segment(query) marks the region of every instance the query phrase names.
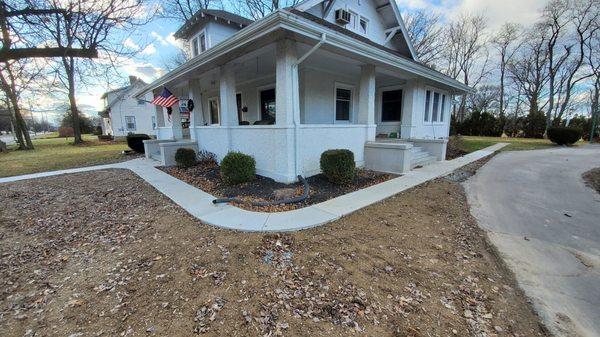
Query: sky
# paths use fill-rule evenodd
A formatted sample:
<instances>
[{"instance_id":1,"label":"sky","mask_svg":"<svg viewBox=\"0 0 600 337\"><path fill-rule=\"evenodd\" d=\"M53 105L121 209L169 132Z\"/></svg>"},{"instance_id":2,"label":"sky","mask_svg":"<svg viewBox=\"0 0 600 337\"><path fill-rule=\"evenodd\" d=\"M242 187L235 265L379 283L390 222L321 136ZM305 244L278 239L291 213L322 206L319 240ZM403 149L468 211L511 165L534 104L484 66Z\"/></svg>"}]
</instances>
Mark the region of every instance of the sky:
<instances>
[{"instance_id":1,"label":"sky","mask_svg":"<svg viewBox=\"0 0 600 337\"><path fill-rule=\"evenodd\" d=\"M180 23L174 20L156 19L138 30L133 38L124 39L123 44L133 50L139 50L138 56L125 60L125 64L121 67L120 72L123 76L110 83L102 83L79 90L78 95L78 101L81 109L89 116L94 116L103 108L103 103L100 98L103 93L110 89L114 89L126 84L128 75L138 76L148 83L165 73L165 66L171 57L177 53L178 43L173 36L174 32L179 28ZM527 26L536 20L542 7L549 1L547 0L397 0L399 6L402 11L414 9L429 9L441 13L447 20L464 13L473 14L484 14L488 20L488 27L493 30L498 29L504 22L512 22ZM36 97L36 107L32 110L52 110L59 106L64 106L65 102L47 97ZM56 118L63 113L64 110L50 113L49 119Z\"/></svg>"}]
</instances>

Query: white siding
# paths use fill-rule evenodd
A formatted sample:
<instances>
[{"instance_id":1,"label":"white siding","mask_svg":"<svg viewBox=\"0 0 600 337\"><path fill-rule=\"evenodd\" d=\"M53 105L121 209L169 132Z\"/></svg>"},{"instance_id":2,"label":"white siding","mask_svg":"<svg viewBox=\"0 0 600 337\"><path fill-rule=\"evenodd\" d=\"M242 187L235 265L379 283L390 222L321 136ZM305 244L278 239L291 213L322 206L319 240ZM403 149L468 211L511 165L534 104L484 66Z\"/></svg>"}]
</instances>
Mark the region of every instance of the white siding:
<instances>
[{"instance_id":1,"label":"white siding","mask_svg":"<svg viewBox=\"0 0 600 337\"><path fill-rule=\"evenodd\" d=\"M116 99L120 100L111 107L109 117L110 115L112 131L114 137L125 137L129 132L138 133L142 133L150 135L156 135L156 131L153 127L152 122L152 116L154 116L155 109L153 105L146 102L143 104L138 104L138 100L133 97L133 94L141 87L139 86L131 90L130 90L121 98L118 97L123 93L121 92L108 94L108 103L112 102ZM135 130L128 130L126 126L126 116L130 116L134 117L136 126ZM152 93L148 93L144 96L146 101L152 101Z\"/></svg>"}]
</instances>

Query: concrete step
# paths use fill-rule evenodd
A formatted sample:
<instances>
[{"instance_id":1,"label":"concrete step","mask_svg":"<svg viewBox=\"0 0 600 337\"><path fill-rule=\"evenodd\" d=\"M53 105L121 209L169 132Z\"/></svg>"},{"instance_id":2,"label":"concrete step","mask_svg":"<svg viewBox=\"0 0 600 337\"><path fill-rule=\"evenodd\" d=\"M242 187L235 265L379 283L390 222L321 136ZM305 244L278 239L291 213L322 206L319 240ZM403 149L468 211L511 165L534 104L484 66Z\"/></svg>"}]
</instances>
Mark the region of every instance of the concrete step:
<instances>
[{"instance_id":1,"label":"concrete step","mask_svg":"<svg viewBox=\"0 0 600 337\"><path fill-rule=\"evenodd\" d=\"M418 166L423 166L436 162L436 157L433 156L422 148L417 146L414 146L411 150L411 169L412 169Z\"/></svg>"},{"instance_id":2,"label":"concrete step","mask_svg":"<svg viewBox=\"0 0 600 337\"><path fill-rule=\"evenodd\" d=\"M428 157L419 159L420 160L411 160L411 169L413 169L416 167L421 166L425 166L436 162L437 160L435 157L431 156Z\"/></svg>"}]
</instances>

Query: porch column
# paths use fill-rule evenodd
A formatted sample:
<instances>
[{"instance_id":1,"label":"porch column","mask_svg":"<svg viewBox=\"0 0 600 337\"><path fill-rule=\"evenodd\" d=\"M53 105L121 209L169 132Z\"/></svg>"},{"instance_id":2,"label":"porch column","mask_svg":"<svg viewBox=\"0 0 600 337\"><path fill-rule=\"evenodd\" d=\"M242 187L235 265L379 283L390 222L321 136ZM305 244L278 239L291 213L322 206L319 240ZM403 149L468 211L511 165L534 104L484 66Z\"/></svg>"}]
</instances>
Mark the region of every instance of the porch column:
<instances>
[{"instance_id":1,"label":"porch column","mask_svg":"<svg viewBox=\"0 0 600 337\"><path fill-rule=\"evenodd\" d=\"M184 138L183 134L183 130L181 122L181 115L179 110L179 106L180 105L176 104L171 107L172 111L171 118L171 125L174 139L179 140Z\"/></svg>"},{"instance_id":2,"label":"porch column","mask_svg":"<svg viewBox=\"0 0 600 337\"><path fill-rule=\"evenodd\" d=\"M285 126L293 125L294 121L294 97L299 97L298 92L298 73L297 66L293 66L297 60L295 41L284 39L277 42L276 55L276 125Z\"/></svg>"},{"instance_id":3,"label":"porch column","mask_svg":"<svg viewBox=\"0 0 600 337\"><path fill-rule=\"evenodd\" d=\"M361 68L359 102L358 123L368 125L367 140L370 141L375 141L375 128L371 127L375 125L375 96L376 90L375 65L363 65Z\"/></svg>"},{"instance_id":4,"label":"porch column","mask_svg":"<svg viewBox=\"0 0 600 337\"><path fill-rule=\"evenodd\" d=\"M165 127L165 123L163 107L156 105L155 106L155 112L157 127Z\"/></svg>"},{"instance_id":5,"label":"porch column","mask_svg":"<svg viewBox=\"0 0 600 337\"><path fill-rule=\"evenodd\" d=\"M194 108L190 115L190 139L196 139L197 135L194 128L196 126L202 126L204 123L203 108L201 103L201 99L200 88L198 81L194 80L188 82L188 98L192 100L194 104Z\"/></svg>"},{"instance_id":6,"label":"porch column","mask_svg":"<svg viewBox=\"0 0 600 337\"><path fill-rule=\"evenodd\" d=\"M236 94L234 70L232 65L225 65L220 70L220 124L223 126L239 126L237 111Z\"/></svg>"},{"instance_id":7,"label":"porch column","mask_svg":"<svg viewBox=\"0 0 600 337\"><path fill-rule=\"evenodd\" d=\"M417 137L416 131L417 133L419 123L422 123L423 113L425 109L424 94L418 81L410 81L406 84L404 98L400 137L403 139L409 139Z\"/></svg>"},{"instance_id":8,"label":"porch column","mask_svg":"<svg viewBox=\"0 0 600 337\"><path fill-rule=\"evenodd\" d=\"M298 128L294 128L295 114L297 123L300 123L299 118L299 91L297 58L295 41L287 39L277 41L276 52L276 125L280 127L284 128L284 136L278 144L279 148L274 157L277 166L276 170L283 176L281 181L290 182L296 181L296 174L302 174L302 164L299 152L299 145L301 141Z\"/></svg>"}]
</instances>

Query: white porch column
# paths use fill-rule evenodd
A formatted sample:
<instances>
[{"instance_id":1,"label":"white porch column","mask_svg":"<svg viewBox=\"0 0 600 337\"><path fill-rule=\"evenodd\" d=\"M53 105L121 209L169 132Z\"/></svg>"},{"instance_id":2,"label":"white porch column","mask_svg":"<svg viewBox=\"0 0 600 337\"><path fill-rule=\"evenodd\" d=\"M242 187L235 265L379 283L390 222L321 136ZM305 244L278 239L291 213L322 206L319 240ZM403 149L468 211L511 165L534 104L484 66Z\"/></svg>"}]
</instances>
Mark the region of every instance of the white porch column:
<instances>
[{"instance_id":1,"label":"white porch column","mask_svg":"<svg viewBox=\"0 0 600 337\"><path fill-rule=\"evenodd\" d=\"M236 94L234 70L232 65L225 65L220 70L220 124L223 126L239 126L237 111Z\"/></svg>"},{"instance_id":2,"label":"white porch column","mask_svg":"<svg viewBox=\"0 0 600 337\"><path fill-rule=\"evenodd\" d=\"M403 108L401 124L401 133L400 135L402 139L408 139L417 137L418 126L422 124L423 121L418 118L423 118L424 105L425 103L424 93L418 81L409 81L405 87Z\"/></svg>"},{"instance_id":3,"label":"white porch column","mask_svg":"<svg viewBox=\"0 0 600 337\"><path fill-rule=\"evenodd\" d=\"M171 125L174 139L179 140L184 138L183 134L183 130L181 122L181 117L178 104L176 104L171 107L172 111L171 118Z\"/></svg>"},{"instance_id":4,"label":"white porch column","mask_svg":"<svg viewBox=\"0 0 600 337\"><path fill-rule=\"evenodd\" d=\"M301 141L298 127L294 128L294 114L297 114L297 123L299 123L299 86L296 48L295 41L287 39L277 41L276 54L276 125L285 128L285 137L283 141L278 144L280 148L275 155L275 161L277 164L277 170L287 178L283 179L287 182L296 181L296 174L302 174L302 163L299 154L299 145Z\"/></svg>"},{"instance_id":5,"label":"white porch column","mask_svg":"<svg viewBox=\"0 0 600 337\"><path fill-rule=\"evenodd\" d=\"M294 97L299 97L298 93L293 91L298 89L298 68L294 65L297 60L295 41L284 39L277 42L276 55L276 124L281 126L288 125L293 125L294 121Z\"/></svg>"},{"instance_id":6,"label":"white porch column","mask_svg":"<svg viewBox=\"0 0 600 337\"><path fill-rule=\"evenodd\" d=\"M165 123L163 107L156 105L155 106L155 112L157 127L165 127Z\"/></svg>"},{"instance_id":7,"label":"white porch column","mask_svg":"<svg viewBox=\"0 0 600 337\"><path fill-rule=\"evenodd\" d=\"M371 127L375 125L375 96L376 90L375 65L363 65L361 68L360 89L359 96L359 101L358 124L365 124L368 126L367 141L375 141L375 128Z\"/></svg>"},{"instance_id":8,"label":"white porch column","mask_svg":"<svg viewBox=\"0 0 600 337\"><path fill-rule=\"evenodd\" d=\"M197 134L194 127L197 126L203 126L204 122L203 108L201 102L201 98L200 87L198 81L193 80L188 82L188 98L192 100L194 104L194 108L190 115L190 138L196 140Z\"/></svg>"}]
</instances>

